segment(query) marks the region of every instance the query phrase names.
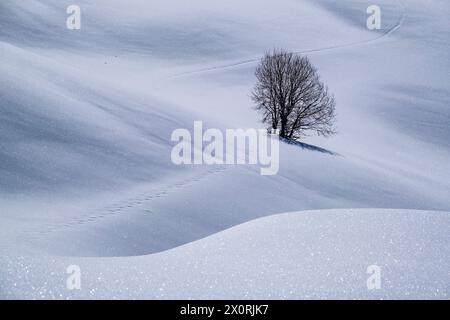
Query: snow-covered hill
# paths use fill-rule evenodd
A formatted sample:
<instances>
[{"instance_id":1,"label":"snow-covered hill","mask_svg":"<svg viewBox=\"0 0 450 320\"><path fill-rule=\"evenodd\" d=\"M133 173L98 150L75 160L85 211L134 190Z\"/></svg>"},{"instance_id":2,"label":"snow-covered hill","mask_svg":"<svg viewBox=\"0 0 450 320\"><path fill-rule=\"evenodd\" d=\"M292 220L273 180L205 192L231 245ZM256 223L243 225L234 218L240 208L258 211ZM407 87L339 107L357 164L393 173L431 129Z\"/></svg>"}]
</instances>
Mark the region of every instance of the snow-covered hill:
<instances>
[{"instance_id":1,"label":"snow-covered hill","mask_svg":"<svg viewBox=\"0 0 450 320\"><path fill-rule=\"evenodd\" d=\"M8 271L16 262L39 271L54 260L63 265L67 260L52 255L92 257L87 264L94 274L105 260L111 263L110 270L117 268L123 283L135 282L126 270L129 261L151 261L157 274L170 267L161 262L158 252L182 246L172 251L182 258L198 245L225 236L229 244L229 264L221 262L222 271L232 268L240 253L235 238L250 227L258 238L260 222L253 222L190 245L189 243L243 223L280 212L348 208L422 209L450 211L450 152L449 23L450 5L445 1L377 1L382 9L382 30L372 32L365 27L366 9L372 2L364 0L272 1L172 1L170 6L164 1L77 1L82 9L82 30L66 30L66 8L72 1L43 0L39 1L5 0L0 3L0 266L0 296L39 297L39 292L24 289L28 280L47 281L46 295L59 278L33 276L29 279ZM218 128L261 127L248 95L255 81L253 72L259 57L274 46L309 55L337 100L339 134L329 139L309 137L305 146L281 144L280 171L277 176L261 176L256 166L174 166L170 160L170 133L177 128L191 129L196 118ZM440 241L440 246L448 246L446 213L434 213L424 226L425 212L402 211L399 217L388 215L396 227L394 234L420 229L416 241ZM380 294L385 297L424 296L446 297L449 291L437 277L449 262L433 253L428 258L430 271L420 277L424 290L412 290L403 279L391 291ZM250 297L267 297L272 292L279 297L342 297L379 297L358 287L351 295L352 282L343 290L323 287L313 279L311 285L287 292L286 286L276 287L263 286ZM357 212L335 211L338 226L345 228L344 221L354 217L357 230L363 232ZM319 248L312 236L294 239L311 252L328 245L325 239ZM210 297L244 297L242 291L217 287ZM122 292L110 285L99 296L133 297L131 292ZM158 296L146 286L135 293L135 297ZM352 268L366 263L367 252L360 251ZM321 229L327 221L311 219L308 229ZM337 275L343 269L330 267L332 283L339 283ZM293 230L303 230L299 218L291 218ZM411 260L410 248L403 242L404 259ZM429 239L423 234L435 232L434 222L441 234ZM282 218L270 218L266 223L288 223ZM191 296L208 297L208 290L200 290ZM255 243L255 255L264 250L264 246ZM291 246L283 254L300 255ZM416 261L411 274L423 270ZM366 250L372 242L367 237L361 250ZM319 259L310 265L325 270ZM272 236L286 240L278 229ZM267 264L276 250L268 249ZM387 247L373 243L380 253ZM372 228L383 227L382 219ZM185 289L178 297L190 296ZM120 257L109 261L99 257ZM127 258L138 255L149 255L141 258ZM283 280L294 274L287 272ZM370 211L370 218L379 212ZM84 291L79 296L91 295Z\"/></svg>"},{"instance_id":2,"label":"snow-covered hill","mask_svg":"<svg viewBox=\"0 0 450 320\"><path fill-rule=\"evenodd\" d=\"M51 258L34 255L7 260L0 268L3 275L7 275L0 296L8 298L73 298L122 299L126 298L217 299L310 299L314 298L355 299L401 299L420 298L449 299L450 235L450 212L435 212L404 210L348 209L298 212L271 216L246 223L198 241L167 251L147 256L119 258ZM81 272L81 290L68 291L66 287L66 268L73 264L79 265ZM371 275L367 270L369 266L380 266L380 289L368 290L367 281Z\"/></svg>"}]
</instances>

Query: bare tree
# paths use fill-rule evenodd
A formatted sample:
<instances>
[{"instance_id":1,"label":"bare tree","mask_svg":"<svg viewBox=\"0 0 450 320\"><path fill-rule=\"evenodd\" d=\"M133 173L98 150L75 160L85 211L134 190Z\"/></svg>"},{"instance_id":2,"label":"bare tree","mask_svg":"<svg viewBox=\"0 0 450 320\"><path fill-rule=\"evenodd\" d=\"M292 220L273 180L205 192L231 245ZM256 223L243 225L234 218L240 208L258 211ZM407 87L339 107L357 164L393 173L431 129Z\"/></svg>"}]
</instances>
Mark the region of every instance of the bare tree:
<instances>
[{"instance_id":1,"label":"bare tree","mask_svg":"<svg viewBox=\"0 0 450 320\"><path fill-rule=\"evenodd\" d=\"M335 118L335 101L333 96L329 94L327 87L321 82L316 69L306 56L300 56L281 50L276 50L266 53L257 68L255 74L257 79L257 83L252 93L252 100L256 103L256 108L262 115L262 122L268 124L271 129L278 129L281 137L296 140L306 135L306 131L314 131L319 135L327 136L337 133L334 126Z\"/></svg>"}]
</instances>

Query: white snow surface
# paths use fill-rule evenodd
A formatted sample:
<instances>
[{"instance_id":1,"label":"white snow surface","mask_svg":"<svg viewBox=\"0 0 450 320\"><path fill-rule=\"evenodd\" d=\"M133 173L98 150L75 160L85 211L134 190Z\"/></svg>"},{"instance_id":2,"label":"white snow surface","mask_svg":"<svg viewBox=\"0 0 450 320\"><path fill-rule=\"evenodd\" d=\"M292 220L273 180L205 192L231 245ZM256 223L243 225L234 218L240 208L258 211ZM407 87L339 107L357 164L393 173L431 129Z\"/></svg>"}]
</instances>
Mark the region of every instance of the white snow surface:
<instances>
[{"instance_id":1,"label":"white snow surface","mask_svg":"<svg viewBox=\"0 0 450 320\"><path fill-rule=\"evenodd\" d=\"M370 32L366 27L366 9L373 1L291 0L206 1L119 0L77 1L82 9L82 30L66 30L66 8L73 1L39 0L1 0L0 13L0 298L425 298L448 298L450 294L449 216L450 206L450 61L447 54L450 48L450 4L443 0L377 1L382 9L382 30ZM257 166L174 166L170 160L170 133L177 128L192 129L194 120L203 120L208 127L239 128L262 127L248 95L255 81L253 71L263 52L279 46L309 56L337 101L339 134L330 139L309 136L302 145L281 144L280 171L277 176L261 176ZM70 291L65 287L66 267L72 263L82 267L83 283L81 291ZM382 290L368 291L366 267L375 263L383 268Z\"/></svg>"},{"instance_id":2,"label":"white snow surface","mask_svg":"<svg viewBox=\"0 0 450 320\"><path fill-rule=\"evenodd\" d=\"M65 299L70 298L131 299L212 299L374 299L449 298L449 261L450 221L448 212L434 212L409 210L341 209L297 212L271 216L255 220L174 249L146 256L115 258L61 258L36 256L18 257L5 261L0 269L3 275L7 275L5 285L8 290L0 293L8 298L20 298ZM82 276L81 290L67 291L65 268L74 264L80 267ZM367 290L367 266L376 265L381 267L381 286L379 290Z\"/></svg>"}]
</instances>

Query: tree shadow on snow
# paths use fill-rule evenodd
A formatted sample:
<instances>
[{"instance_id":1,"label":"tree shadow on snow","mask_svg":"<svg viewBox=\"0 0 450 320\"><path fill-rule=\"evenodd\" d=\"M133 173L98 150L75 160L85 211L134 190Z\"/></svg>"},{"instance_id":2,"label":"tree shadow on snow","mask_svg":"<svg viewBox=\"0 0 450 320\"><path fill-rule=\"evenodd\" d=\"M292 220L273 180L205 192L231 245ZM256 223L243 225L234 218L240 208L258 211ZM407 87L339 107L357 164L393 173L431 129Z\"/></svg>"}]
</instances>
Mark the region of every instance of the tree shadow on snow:
<instances>
[{"instance_id":1,"label":"tree shadow on snow","mask_svg":"<svg viewBox=\"0 0 450 320\"><path fill-rule=\"evenodd\" d=\"M317 146L298 141L280 137L280 141L281 141L287 144L294 145L306 150L319 152L327 154L336 156L340 156L340 154L334 152Z\"/></svg>"}]
</instances>

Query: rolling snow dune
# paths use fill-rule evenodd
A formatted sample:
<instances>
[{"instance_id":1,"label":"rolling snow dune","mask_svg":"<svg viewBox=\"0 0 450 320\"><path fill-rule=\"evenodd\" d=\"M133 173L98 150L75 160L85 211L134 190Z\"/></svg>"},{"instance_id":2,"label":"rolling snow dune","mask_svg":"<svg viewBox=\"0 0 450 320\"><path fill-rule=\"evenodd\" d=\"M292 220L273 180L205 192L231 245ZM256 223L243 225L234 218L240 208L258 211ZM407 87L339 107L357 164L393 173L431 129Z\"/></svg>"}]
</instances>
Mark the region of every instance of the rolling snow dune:
<instances>
[{"instance_id":1,"label":"rolling snow dune","mask_svg":"<svg viewBox=\"0 0 450 320\"><path fill-rule=\"evenodd\" d=\"M349 209L338 210L310 211L277 215L255 220L192 243L162 253L138 257L93 259L87 258L60 258L35 256L6 259L0 267L0 271L7 276L0 292L0 297L7 298L75 299L80 298L113 299L143 299L147 298L166 299L309 299L325 298L344 299L414 299L420 298L449 299L450 235L450 216L448 212L400 210ZM82 273L81 290L67 290L65 268L73 264L78 265ZM382 266L380 290L367 290L367 268L372 265Z\"/></svg>"},{"instance_id":2,"label":"rolling snow dune","mask_svg":"<svg viewBox=\"0 0 450 320\"><path fill-rule=\"evenodd\" d=\"M192 262L203 254L199 248L213 241L205 259L219 246L221 237L229 243L227 259L219 261L224 274L250 245L237 246L241 233L255 238L255 254L267 257L263 284L246 282L246 289L255 288L247 297L267 297L272 289L275 297L448 297L449 288L440 277L448 262L439 255L449 243L447 213L450 209L450 98L449 25L450 5L444 1L378 1L382 9L382 30L370 31L365 27L366 9L371 1L293 1L171 1L171 5L161 0L105 1L77 1L82 9L82 30L69 32L65 25L67 1L4 1L0 2L0 285L0 297L39 297L39 290L25 290L30 281L38 283L45 297L65 297L71 293L50 289L58 280L31 275L29 279L8 270L16 264L42 271L55 259L60 267L68 261L85 262L92 276L87 287L96 288L94 278L106 260L108 273L117 268L117 281L102 285L97 294L85 290L72 297L245 297L244 290L237 285L244 277L231 277L229 286L215 278L212 292L195 281L200 289L190 294L187 286L175 293L176 279L181 279L168 263L177 263L193 252ZM179 128L192 129L194 120L203 120L208 127L225 128L262 127L248 96L255 81L253 71L263 52L277 46L308 55L337 100L339 134L330 139L309 136L303 145L280 144L280 172L275 176L261 176L257 166L174 166L170 160L172 130ZM305 219L309 228L328 231L328 218L337 223L334 233L345 232L350 217L354 219L356 233L345 239L352 243L361 235L363 242L354 260L349 250L340 263L363 271L348 283L335 279L344 268L331 269L333 285L326 287L323 278L306 280L315 267L325 269L321 259L312 261L307 270L292 270L299 258L293 259L285 276L277 265L270 269L270 256L265 256L261 229L287 243L281 229L292 219L292 234L297 228L300 234L292 240L306 249L297 252L295 246L287 246L283 254L300 256L306 251L325 250L331 239L318 244L312 233L302 236ZM405 258L399 267L384 254L393 250L383 239L372 256L366 252L373 240L362 235L367 216L375 221L372 232L377 239L390 221L395 225L385 237L399 238L402 231L418 242L439 244L425 259L431 263L415 261L406 241L394 251ZM394 284L378 295L364 291L364 269L373 259L385 263L395 276L407 272L419 278L410 286L408 277L390 280ZM301 218L291 215L260 219L213 236L227 228L279 212L342 208L371 208L412 209L385 213L374 210L349 212L345 210L317 212L322 218ZM268 286L270 272L279 272L283 286ZM168 295L153 291L169 281L173 287ZM291 275L305 284L297 289L286 284ZM136 293L119 291L119 282L129 283ZM134 276L126 268L136 262L140 269ZM147 285L138 287L139 275L147 278ZM425 213L413 209L447 211ZM47 255L70 256L74 258L53 258ZM271 248L266 254L275 254L278 248ZM205 260L204 271L213 265Z\"/></svg>"}]
</instances>

